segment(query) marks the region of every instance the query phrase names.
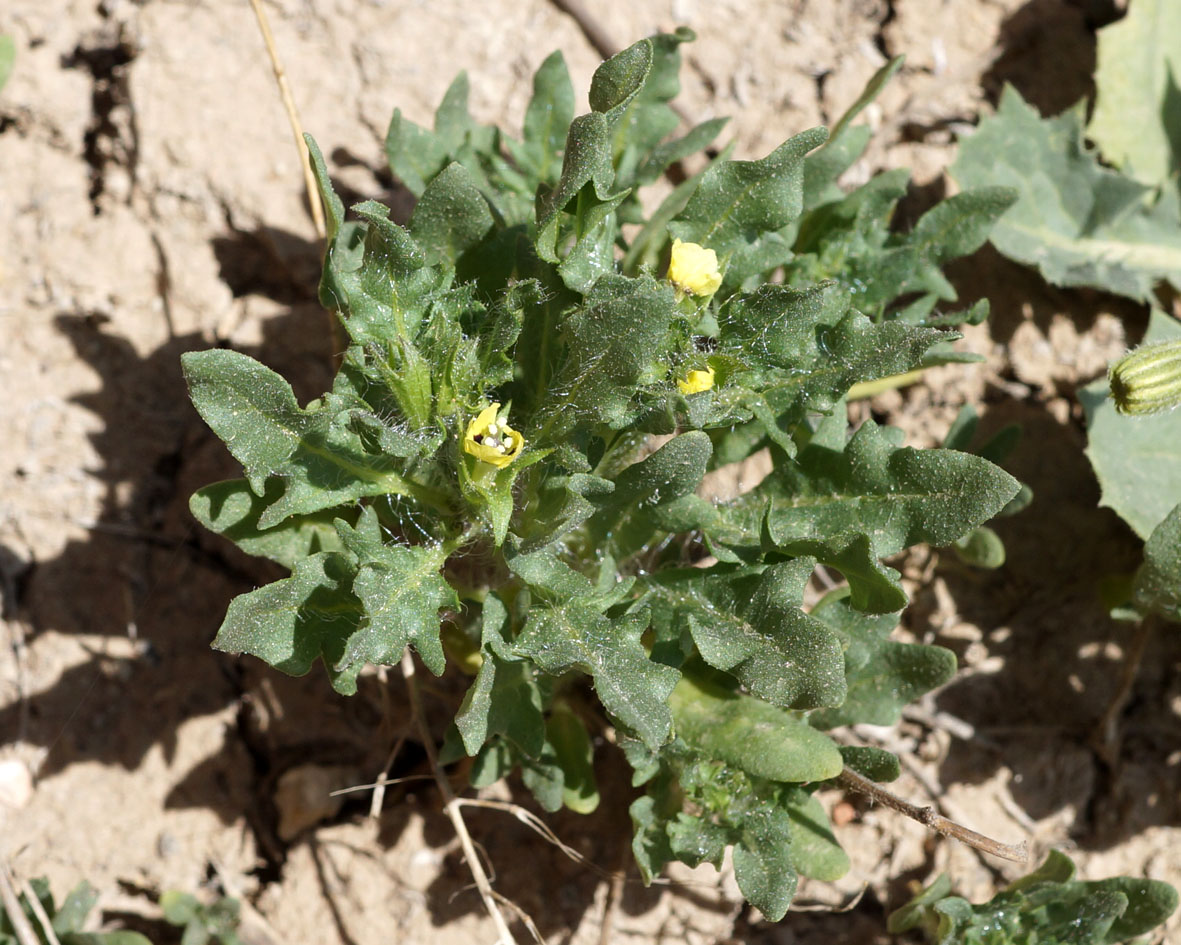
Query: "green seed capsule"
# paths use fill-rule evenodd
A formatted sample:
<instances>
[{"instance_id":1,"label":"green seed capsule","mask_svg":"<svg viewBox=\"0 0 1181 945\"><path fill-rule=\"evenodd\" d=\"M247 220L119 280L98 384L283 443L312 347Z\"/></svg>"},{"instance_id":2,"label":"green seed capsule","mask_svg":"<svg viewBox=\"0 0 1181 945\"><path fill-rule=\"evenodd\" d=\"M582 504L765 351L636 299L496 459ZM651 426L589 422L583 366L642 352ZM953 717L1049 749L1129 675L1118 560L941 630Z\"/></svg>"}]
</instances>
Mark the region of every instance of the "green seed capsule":
<instances>
[{"instance_id":1,"label":"green seed capsule","mask_svg":"<svg viewBox=\"0 0 1181 945\"><path fill-rule=\"evenodd\" d=\"M1142 347L1126 355L1110 367L1109 376L1112 397L1118 411L1130 415L1147 415L1171 409L1181 405L1181 339Z\"/></svg>"}]
</instances>

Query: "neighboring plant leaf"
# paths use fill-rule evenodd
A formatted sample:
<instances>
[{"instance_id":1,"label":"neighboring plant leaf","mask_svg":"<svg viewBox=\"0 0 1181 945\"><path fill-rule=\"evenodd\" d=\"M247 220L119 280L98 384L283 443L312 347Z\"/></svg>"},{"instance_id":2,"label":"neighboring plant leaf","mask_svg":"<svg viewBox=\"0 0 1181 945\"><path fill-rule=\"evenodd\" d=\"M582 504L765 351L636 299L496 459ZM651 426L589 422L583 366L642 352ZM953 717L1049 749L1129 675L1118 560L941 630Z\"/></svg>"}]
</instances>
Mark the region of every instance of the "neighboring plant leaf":
<instances>
[{"instance_id":1,"label":"neighboring plant leaf","mask_svg":"<svg viewBox=\"0 0 1181 945\"><path fill-rule=\"evenodd\" d=\"M1181 6L1172 0L1135 0L1121 19L1097 32L1096 102L1086 133L1111 164L1143 183L1158 187L1178 172L1181 159L1181 88Z\"/></svg>"},{"instance_id":2,"label":"neighboring plant leaf","mask_svg":"<svg viewBox=\"0 0 1181 945\"><path fill-rule=\"evenodd\" d=\"M1181 622L1181 504L1178 504L1152 532L1145 544L1145 560L1135 577L1134 596L1138 610L1145 614L1158 614L1175 622Z\"/></svg>"},{"instance_id":3,"label":"neighboring plant leaf","mask_svg":"<svg viewBox=\"0 0 1181 945\"><path fill-rule=\"evenodd\" d=\"M1086 413L1088 444L1086 452L1101 487L1101 505L1113 509L1142 539L1147 540L1154 530L1181 501L1181 410L1146 416L1130 417L1119 414L1108 394L1108 382L1106 376L1080 391L1079 396ZM1155 309L1151 316L1145 344L1181 338L1181 322Z\"/></svg>"},{"instance_id":4,"label":"neighboring plant leaf","mask_svg":"<svg viewBox=\"0 0 1181 945\"><path fill-rule=\"evenodd\" d=\"M1004 255L1037 268L1049 282L1064 286L1092 286L1141 300L1147 299L1156 283L1165 280L1181 286L1181 220L1172 201L1148 205L1148 188L1101 166L1083 144L1082 111L1077 107L1054 118L1044 119L1011 87L1005 88L995 117L983 119L975 132L960 142L960 153L950 172L962 186L1007 185L1016 189L1020 198L999 221L989 238Z\"/></svg>"},{"instance_id":5,"label":"neighboring plant leaf","mask_svg":"<svg viewBox=\"0 0 1181 945\"><path fill-rule=\"evenodd\" d=\"M975 905L951 894L951 882L945 875L888 918L888 930L896 935L919 927L934 945L1020 945L1035 942L1039 945L1115 945L1155 929L1175 911L1178 901L1176 890L1163 882L1127 877L1088 882L1073 880L1073 866L1064 854L1052 850L1048 861L1034 873L1011 884L986 903Z\"/></svg>"}]
</instances>

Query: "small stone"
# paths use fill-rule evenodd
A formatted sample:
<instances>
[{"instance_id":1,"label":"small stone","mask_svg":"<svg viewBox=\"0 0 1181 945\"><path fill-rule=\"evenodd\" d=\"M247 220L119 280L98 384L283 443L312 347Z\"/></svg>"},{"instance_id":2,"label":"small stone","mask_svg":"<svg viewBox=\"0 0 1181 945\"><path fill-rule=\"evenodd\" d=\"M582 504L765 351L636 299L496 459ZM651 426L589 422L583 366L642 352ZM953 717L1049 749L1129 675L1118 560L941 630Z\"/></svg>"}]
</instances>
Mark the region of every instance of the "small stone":
<instances>
[{"instance_id":1,"label":"small stone","mask_svg":"<svg viewBox=\"0 0 1181 945\"><path fill-rule=\"evenodd\" d=\"M25 808L33 795L33 779L27 764L17 759L0 760L0 805L14 810Z\"/></svg>"}]
</instances>

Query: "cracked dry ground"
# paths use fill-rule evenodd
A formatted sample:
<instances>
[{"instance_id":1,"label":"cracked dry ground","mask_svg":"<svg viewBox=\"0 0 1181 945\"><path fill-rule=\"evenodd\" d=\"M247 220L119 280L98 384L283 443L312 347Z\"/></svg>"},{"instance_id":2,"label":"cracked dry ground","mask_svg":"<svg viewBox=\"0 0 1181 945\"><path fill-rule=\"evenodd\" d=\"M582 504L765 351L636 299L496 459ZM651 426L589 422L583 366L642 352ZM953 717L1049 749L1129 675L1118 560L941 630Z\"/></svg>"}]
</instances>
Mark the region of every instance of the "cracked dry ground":
<instances>
[{"instance_id":1,"label":"cracked dry ground","mask_svg":"<svg viewBox=\"0 0 1181 945\"><path fill-rule=\"evenodd\" d=\"M329 788L373 779L407 719L403 689L369 675L354 699L333 697L321 675L293 680L207 649L229 597L275 576L191 524L185 498L196 487L234 471L186 402L177 362L180 352L221 344L247 351L287 375L305 400L330 381L331 324L313 299L319 253L303 201L297 156L246 0L8 0L0 24L18 43L17 71L0 96L0 543L6 639L0 658L1 760L23 764L37 776L23 807L0 806L0 854L25 876L48 875L58 896L84 877L101 890L106 912L167 942L151 904L161 889L197 890L216 879L252 905L244 928L250 942L492 941L434 788L413 780L388 792L380 818L370 819L368 793L319 804ZM1103 760L1087 740L1116 683L1124 639L1090 594L1096 576L1133 559L1134 541L1111 514L1097 510L1072 392L1143 326L1109 298L1053 291L986 250L953 272L966 300L989 293L995 318L964 342L989 358L986 366L942 368L907 393L883 395L868 408L922 446L938 442L962 402L979 404L991 429L1017 419L1027 431L1012 468L1041 498L1026 514L1000 524L1011 559L997 574L970 574L926 551L901 562L916 598L900 632L953 647L965 668L960 679L891 730L860 733L910 758L900 792L1001 839L1069 847L1088 877L1125 872L1181 882L1178 836L1178 643L1156 640L1123 717L1121 756ZM697 119L730 113L739 156L761 156L789 135L837 116L886 57L905 52L908 66L870 112L879 134L855 175L901 165L915 169L903 223L944 193L955 130L970 126L1008 80L1047 112L1087 94L1096 29L1110 4L1067 0L672 0L642 4L603 0L593 12L618 44L684 23L701 35L687 51L682 106ZM408 208L381 161L384 130L394 105L424 123L457 69L469 70L477 118L518 127L533 70L553 47L563 48L582 95L599 57L575 22L546 0L399 2L280 0L267 6L305 127L322 143L346 201L374 197ZM614 941L873 943L912 882L951 869L965 893L981 898L1014 872L856 800L827 796L855 865L842 884L804 884L795 912L772 929L740 905L731 878L704 868L647 891L631 876L613 918ZM472 812L471 828L496 871L496 887L531 915L548 941L597 942L608 883L497 812ZM603 745L605 803L594 816L548 818L558 835L606 870L627 861L626 781ZM461 683L446 677L427 699L437 729ZM422 774L422 749L408 741L392 774Z\"/></svg>"}]
</instances>

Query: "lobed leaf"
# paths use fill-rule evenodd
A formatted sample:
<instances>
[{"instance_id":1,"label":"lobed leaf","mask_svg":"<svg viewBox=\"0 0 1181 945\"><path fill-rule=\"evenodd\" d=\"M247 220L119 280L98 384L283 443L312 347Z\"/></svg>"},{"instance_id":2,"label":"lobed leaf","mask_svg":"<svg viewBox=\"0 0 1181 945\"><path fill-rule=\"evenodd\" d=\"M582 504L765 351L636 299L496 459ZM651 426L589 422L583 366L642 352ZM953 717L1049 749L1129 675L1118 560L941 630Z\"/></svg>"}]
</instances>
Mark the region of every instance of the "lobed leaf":
<instances>
[{"instance_id":1,"label":"lobed leaf","mask_svg":"<svg viewBox=\"0 0 1181 945\"><path fill-rule=\"evenodd\" d=\"M1181 286L1181 218L1172 202L1162 201L1154 207L1146 203L1148 188L1102 167L1083 143L1082 112L1078 107L1052 119L1043 119L1010 87L1005 88L995 117L983 120L974 134L961 142L960 153L950 172L962 186L1006 185L1016 189L1019 199L998 222L990 238L1003 254L1026 264L1036 266L1049 283L1066 286L1092 286L1138 299L1147 299L1156 283L1165 280Z\"/></svg>"}]
</instances>

